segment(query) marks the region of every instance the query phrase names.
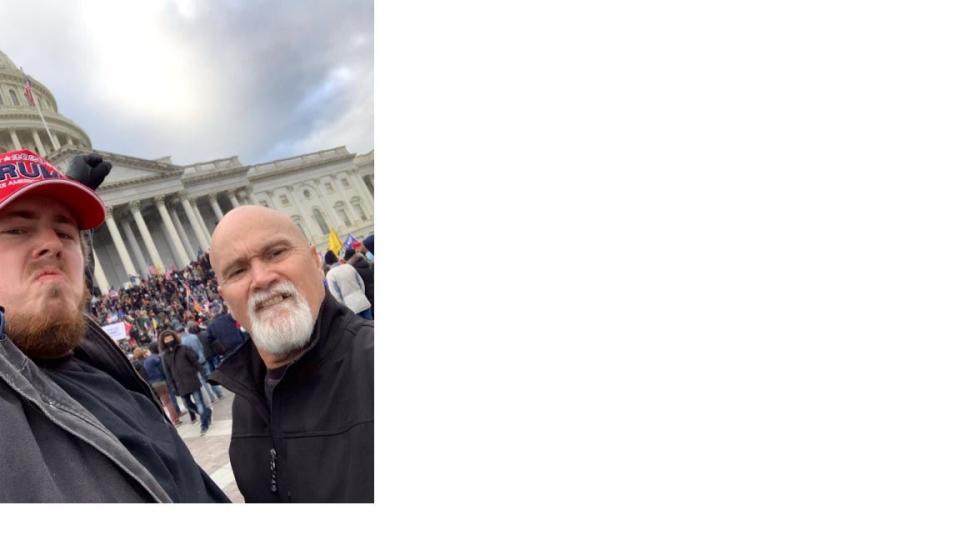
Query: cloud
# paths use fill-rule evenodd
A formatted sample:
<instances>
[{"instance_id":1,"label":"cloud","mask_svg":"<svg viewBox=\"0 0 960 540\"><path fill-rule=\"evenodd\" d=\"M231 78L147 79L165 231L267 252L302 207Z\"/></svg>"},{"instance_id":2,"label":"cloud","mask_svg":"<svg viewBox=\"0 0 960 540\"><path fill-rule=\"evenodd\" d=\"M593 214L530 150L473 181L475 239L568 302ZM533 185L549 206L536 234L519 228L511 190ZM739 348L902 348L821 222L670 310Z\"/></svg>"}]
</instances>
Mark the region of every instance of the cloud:
<instances>
[{"instance_id":1,"label":"cloud","mask_svg":"<svg viewBox=\"0 0 960 540\"><path fill-rule=\"evenodd\" d=\"M4 8L8 19L33 20L41 16L48 31L38 40L35 24L9 25L3 51L54 92L61 112L85 129L97 148L149 158L171 155L177 164L237 155L247 164L344 145L356 153L373 149L373 4L369 1L316 2L312 1L219 0L208 2L157 0L120 1L108 0L78 4L39 0L27 6L14 4Z\"/></svg>"}]
</instances>

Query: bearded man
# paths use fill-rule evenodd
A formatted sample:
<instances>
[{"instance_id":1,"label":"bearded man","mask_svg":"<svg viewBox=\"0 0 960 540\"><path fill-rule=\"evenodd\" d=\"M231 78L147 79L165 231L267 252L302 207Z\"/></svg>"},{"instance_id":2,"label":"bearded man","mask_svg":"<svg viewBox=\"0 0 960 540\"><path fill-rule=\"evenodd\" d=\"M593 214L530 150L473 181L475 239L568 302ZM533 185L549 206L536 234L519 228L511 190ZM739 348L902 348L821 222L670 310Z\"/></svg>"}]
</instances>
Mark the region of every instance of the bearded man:
<instances>
[{"instance_id":1,"label":"bearded man","mask_svg":"<svg viewBox=\"0 0 960 540\"><path fill-rule=\"evenodd\" d=\"M210 258L221 295L238 322L249 331L250 338L226 357L210 378L234 392L232 436L229 453L235 479L246 502L373 502L373 323L357 316L325 292L322 261L297 225L281 212L257 206L241 206L227 213L212 234Z\"/></svg>"},{"instance_id":2,"label":"bearded man","mask_svg":"<svg viewBox=\"0 0 960 540\"><path fill-rule=\"evenodd\" d=\"M0 502L230 502L195 462L150 388L112 340L83 311L90 297L84 282L84 250L81 232L99 226L105 219L105 206L93 191L70 178L28 149L0 154L0 464Z\"/></svg>"}]
</instances>

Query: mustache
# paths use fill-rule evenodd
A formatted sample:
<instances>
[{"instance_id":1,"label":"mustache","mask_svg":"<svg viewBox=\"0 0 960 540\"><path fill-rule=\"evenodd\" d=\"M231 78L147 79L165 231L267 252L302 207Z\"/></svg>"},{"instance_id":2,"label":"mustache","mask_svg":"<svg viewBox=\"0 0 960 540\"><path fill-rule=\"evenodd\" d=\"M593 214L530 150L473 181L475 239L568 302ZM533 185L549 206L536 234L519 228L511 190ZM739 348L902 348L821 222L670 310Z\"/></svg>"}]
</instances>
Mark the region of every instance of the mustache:
<instances>
[{"instance_id":1,"label":"mustache","mask_svg":"<svg viewBox=\"0 0 960 540\"><path fill-rule=\"evenodd\" d=\"M279 295L285 299L289 297L298 302L303 298L291 281L283 281L274 285L267 290L253 293L248 300L248 312L252 314L256 312L264 303L273 299Z\"/></svg>"},{"instance_id":2,"label":"mustache","mask_svg":"<svg viewBox=\"0 0 960 540\"><path fill-rule=\"evenodd\" d=\"M29 275L34 275L45 271L54 270L64 273L65 267L63 263L54 256L46 256L41 259L33 262L28 265L27 268Z\"/></svg>"}]
</instances>

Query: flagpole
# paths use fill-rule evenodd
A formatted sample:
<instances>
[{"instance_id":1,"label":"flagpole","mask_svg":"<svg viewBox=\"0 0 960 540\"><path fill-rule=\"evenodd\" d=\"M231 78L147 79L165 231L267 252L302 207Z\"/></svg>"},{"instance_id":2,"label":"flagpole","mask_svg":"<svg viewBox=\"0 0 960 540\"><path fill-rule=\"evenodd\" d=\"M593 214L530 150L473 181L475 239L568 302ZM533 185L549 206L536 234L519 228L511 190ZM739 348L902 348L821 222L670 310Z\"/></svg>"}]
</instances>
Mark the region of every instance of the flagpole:
<instances>
[{"instance_id":1,"label":"flagpole","mask_svg":"<svg viewBox=\"0 0 960 540\"><path fill-rule=\"evenodd\" d=\"M54 139L47 123L41 109L39 104L39 100L33 96L32 84L30 84L30 80L21 67L21 71L24 77L26 82L30 89L30 97L40 117L46 131L48 135L51 145L54 145Z\"/></svg>"}]
</instances>

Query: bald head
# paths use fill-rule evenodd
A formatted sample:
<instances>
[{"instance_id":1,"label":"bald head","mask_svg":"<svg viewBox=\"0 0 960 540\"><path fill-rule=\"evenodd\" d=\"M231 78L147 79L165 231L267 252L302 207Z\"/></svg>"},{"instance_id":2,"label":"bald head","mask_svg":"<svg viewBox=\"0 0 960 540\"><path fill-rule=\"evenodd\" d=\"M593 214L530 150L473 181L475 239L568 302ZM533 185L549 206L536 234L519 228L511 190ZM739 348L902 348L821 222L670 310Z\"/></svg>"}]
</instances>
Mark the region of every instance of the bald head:
<instances>
[{"instance_id":1,"label":"bald head","mask_svg":"<svg viewBox=\"0 0 960 540\"><path fill-rule=\"evenodd\" d=\"M239 323L251 332L254 343L268 368L278 367L295 358L310 336L325 295L323 270L319 256L296 224L282 212L258 206L240 206L227 213L213 232L210 253L211 265L216 275L221 296Z\"/></svg>"},{"instance_id":2,"label":"bald head","mask_svg":"<svg viewBox=\"0 0 960 540\"><path fill-rule=\"evenodd\" d=\"M227 212L213 231L210 252L211 265L217 273L217 261L220 257L224 247L231 245L236 238L248 235L252 228L261 226L276 227L278 231L284 231L302 239L304 245L308 245L309 241L304 235L302 230L285 214L276 210L256 205L247 205L237 207Z\"/></svg>"}]
</instances>

